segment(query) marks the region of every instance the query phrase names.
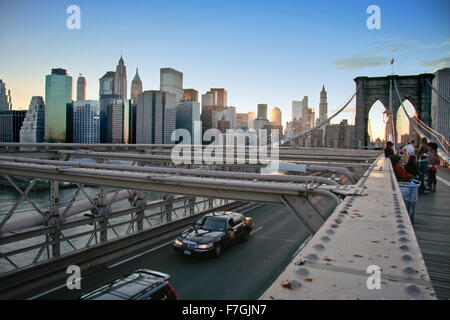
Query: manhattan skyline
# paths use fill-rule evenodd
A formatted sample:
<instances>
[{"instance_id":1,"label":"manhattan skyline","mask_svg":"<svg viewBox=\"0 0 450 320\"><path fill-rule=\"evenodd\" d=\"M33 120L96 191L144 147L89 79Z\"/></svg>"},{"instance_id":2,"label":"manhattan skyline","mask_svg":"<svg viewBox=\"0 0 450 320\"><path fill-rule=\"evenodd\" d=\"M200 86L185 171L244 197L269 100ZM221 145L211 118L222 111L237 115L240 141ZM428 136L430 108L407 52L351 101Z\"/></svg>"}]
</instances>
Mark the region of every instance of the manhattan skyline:
<instances>
[{"instance_id":1,"label":"manhattan skyline","mask_svg":"<svg viewBox=\"0 0 450 320\"><path fill-rule=\"evenodd\" d=\"M260 103L268 104L269 113L276 105L282 111L284 124L290 118L292 101L309 96L309 106L319 114L320 91L324 84L327 91L329 115L342 106L355 90L353 79L357 76L383 76L391 73L390 59L395 58L394 73L402 75L434 72L438 69L450 66L450 24L447 17L450 7L449 1L435 1L426 2L414 1L378 2L355 1L314 3L303 1L279 1L272 3L249 1L166 1L92 2L45 1L37 3L26 1L4 2L0 3L0 37L3 49L0 53L0 76L10 87L14 109L27 109L32 96L44 96L46 75L51 68L64 68L75 80L80 72L86 77L87 99L98 100L99 79L107 70L114 70L121 53L128 68L127 78L132 79L138 66L144 90L158 90L160 68L171 67L184 73L184 88L195 88L201 95L213 87L225 88L228 92L228 105L235 106L240 113L254 111ZM66 28L67 8L72 3L81 8L81 30L70 30ZM366 25L367 7L372 4L379 5L381 12L381 30L369 30ZM348 112L344 112L332 122L346 118L354 123L353 101Z\"/></svg>"}]
</instances>

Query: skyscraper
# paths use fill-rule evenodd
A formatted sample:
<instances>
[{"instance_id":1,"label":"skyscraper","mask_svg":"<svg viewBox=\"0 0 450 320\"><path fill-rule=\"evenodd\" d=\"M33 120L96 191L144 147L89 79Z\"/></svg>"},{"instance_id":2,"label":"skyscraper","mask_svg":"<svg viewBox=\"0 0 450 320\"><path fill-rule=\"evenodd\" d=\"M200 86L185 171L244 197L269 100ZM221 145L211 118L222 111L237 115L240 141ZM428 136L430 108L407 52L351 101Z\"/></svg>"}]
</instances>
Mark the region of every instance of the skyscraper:
<instances>
[{"instance_id":1,"label":"skyscraper","mask_svg":"<svg viewBox=\"0 0 450 320\"><path fill-rule=\"evenodd\" d=\"M184 101L177 104L176 111L176 129L185 129L189 131L191 135L191 143L194 143L194 121L200 121L200 103L193 101Z\"/></svg>"},{"instance_id":2,"label":"skyscraper","mask_svg":"<svg viewBox=\"0 0 450 320\"><path fill-rule=\"evenodd\" d=\"M141 80L138 73L138 68L136 68L136 73L132 81L131 88L131 94L130 98L131 100L131 104L136 105L137 103L137 99L138 95L142 93L143 91L142 81Z\"/></svg>"},{"instance_id":3,"label":"skyscraper","mask_svg":"<svg viewBox=\"0 0 450 320\"><path fill-rule=\"evenodd\" d=\"M302 101L292 101L292 121L299 120L302 118Z\"/></svg>"},{"instance_id":4,"label":"skyscraper","mask_svg":"<svg viewBox=\"0 0 450 320\"><path fill-rule=\"evenodd\" d=\"M4 83L2 79L0 79L0 111L7 111L12 110L11 94L5 82Z\"/></svg>"},{"instance_id":5,"label":"skyscraper","mask_svg":"<svg viewBox=\"0 0 450 320\"><path fill-rule=\"evenodd\" d=\"M198 102L198 91L194 89L183 89L183 97L185 101L189 101Z\"/></svg>"},{"instance_id":6,"label":"skyscraper","mask_svg":"<svg viewBox=\"0 0 450 320\"><path fill-rule=\"evenodd\" d=\"M167 92L175 95L175 102L177 103L183 100L183 73L171 68L160 68L160 91Z\"/></svg>"},{"instance_id":7,"label":"skyscraper","mask_svg":"<svg viewBox=\"0 0 450 320\"><path fill-rule=\"evenodd\" d=\"M432 100L431 107L432 121L432 125L433 129L437 131L441 134L448 140L450 140L450 106L448 102L447 102L434 91L432 91ZM441 96L448 97L450 96L450 68L445 68L439 70L435 72L435 77L432 82L433 87L439 92Z\"/></svg>"},{"instance_id":8,"label":"skyscraper","mask_svg":"<svg viewBox=\"0 0 450 320\"><path fill-rule=\"evenodd\" d=\"M175 128L176 122L176 109L174 108L176 105L176 96L168 92L162 91L149 90L144 92L138 96L138 104L136 108L136 144L146 144L150 143L159 144L167 143L170 139L170 135Z\"/></svg>"},{"instance_id":9,"label":"skyscraper","mask_svg":"<svg viewBox=\"0 0 450 320\"><path fill-rule=\"evenodd\" d=\"M86 78L82 75L80 74L77 81L77 101L85 100L86 98Z\"/></svg>"},{"instance_id":10,"label":"skyscraper","mask_svg":"<svg viewBox=\"0 0 450 320\"><path fill-rule=\"evenodd\" d=\"M100 112L100 143L107 143L107 106L115 100L120 98L119 94L115 94L115 71L107 71L99 80L99 90Z\"/></svg>"},{"instance_id":11,"label":"skyscraper","mask_svg":"<svg viewBox=\"0 0 450 320\"><path fill-rule=\"evenodd\" d=\"M26 113L24 121L20 130L20 143L40 143L44 141L45 125L45 106L44 102L43 97L39 96L33 96L30 103L28 111Z\"/></svg>"},{"instance_id":12,"label":"skyscraper","mask_svg":"<svg viewBox=\"0 0 450 320\"><path fill-rule=\"evenodd\" d=\"M282 114L281 110L277 107L275 107L272 109L271 118L271 122L277 125L282 125Z\"/></svg>"},{"instance_id":13,"label":"skyscraper","mask_svg":"<svg viewBox=\"0 0 450 320\"><path fill-rule=\"evenodd\" d=\"M121 99L115 99L111 103L107 105L107 143L124 143L124 119L125 103L129 101Z\"/></svg>"},{"instance_id":14,"label":"skyscraper","mask_svg":"<svg viewBox=\"0 0 450 320\"><path fill-rule=\"evenodd\" d=\"M250 130L254 130L254 122L256 118L256 114L254 112L250 111L248 114L248 129Z\"/></svg>"},{"instance_id":15,"label":"skyscraper","mask_svg":"<svg viewBox=\"0 0 450 320\"><path fill-rule=\"evenodd\" d=\"M92 100L85 100L81 101L77 101L73 102L73 142L76 143L92 144L100 142L100 106L98 101Z\"/></svg>"},{"instance_id":16,"label":"skyscraper","mask_svg":"<svg viewBox=\"0 0 450 320\"><path fill-rule=\"evenodd\" d=\"M257 119L267 119L267 104L258 104L258 108L257 106L258 111L257 115Z\"/></svg>"},{"instance_id":17,"label":"skyscraper","mask_svg":"<svg viewBox=\"0 0 450 320\"><path fill-rule=\"evenodd\" d=\"M66 104L72 102L72 77L67 75L67 71L65 69L57 68L56 69L52 69L51 74L46 76L45 103L46 101L45 116L45 142L66 142Z\"/></svg>"},{"instance_id":18,"label":"skyscraper","mask_svg":"<svg viewBox=\"0 0 450 320\"><path fill-rule=\"evenodd\" d=\"M218 108L219 110L217 111L220 111L227 106L227 91L223 88L211 88L209 92L215 94L216 98L216 104L215 104Z\"/></svg>"},{"instance_id":19,"label":"skyscraper","mask_svg":"<svg viewBox=\"0 0 450 320\"><path fill-rule=\"evenodd\" d=\"M118 95L123 99L127 99L127 82L126 67L123 59L121 54L117 67L116 65L116 70L114 80L114 93Z\"/></svg>"},{"instance_id":20,"label":"skyscraper","mask_svg":"<svg viewBox=\"0 0 450 320\"><path fill-rule=\"evenodd\" d=\"M327 103L327 93L324 88L324 84L322 90L320 93L319 113L319 120L322 121L327 119L328 104Z\"/></svg>"},{"instance_id":21,"label":"skyscraper","mask_svg":"<svg viewBox=\"0 0 450 320\"><path fill-rule=\"evenodd\" d=\"M20 142L20 131L26 114L26 110L9 110L7 111L0 111L0 142Z\"/></svg>"}]
</instances>

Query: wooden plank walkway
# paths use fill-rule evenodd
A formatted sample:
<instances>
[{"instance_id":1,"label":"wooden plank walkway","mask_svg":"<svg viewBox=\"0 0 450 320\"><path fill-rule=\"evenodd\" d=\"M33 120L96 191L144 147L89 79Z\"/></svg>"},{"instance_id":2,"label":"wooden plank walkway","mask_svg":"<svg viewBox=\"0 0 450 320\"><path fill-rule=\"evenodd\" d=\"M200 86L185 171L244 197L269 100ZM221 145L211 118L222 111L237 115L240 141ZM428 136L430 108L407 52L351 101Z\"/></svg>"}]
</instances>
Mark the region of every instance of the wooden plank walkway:
<instances>
[{"instance_id":1,"label":"wooden plank walkway","mask_svg":"<svg viewBox=\"0 0 450 320\"><path fill-rule=\"evenodd\" d=\"M420 195L415 207L415 220L413 225L429 275L438 299L450 299L450 186L441 180L438 180L436 193L427 193ZM439 168L438 174L443 180L450 181L450 169Z\"/></svg>"}]
</instances>

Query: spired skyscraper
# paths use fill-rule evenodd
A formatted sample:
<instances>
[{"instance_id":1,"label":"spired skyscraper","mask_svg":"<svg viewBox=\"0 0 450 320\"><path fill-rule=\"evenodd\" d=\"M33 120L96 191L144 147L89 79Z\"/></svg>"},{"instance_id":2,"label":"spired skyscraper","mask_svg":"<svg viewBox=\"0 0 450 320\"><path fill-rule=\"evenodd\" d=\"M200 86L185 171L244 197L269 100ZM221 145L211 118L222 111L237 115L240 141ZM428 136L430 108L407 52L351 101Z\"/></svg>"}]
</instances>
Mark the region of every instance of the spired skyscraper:
<instances>
[{"instance_id":1,"label":"spired skyscraper","mask_svg":"<svg viewBox=\"0 0 450 320\"><path fill-rule=\"evenodd\" d=\"M8 111L12 110L11 96L10 91L7 87L6 83L1 79L0 80L0 111Z\"/></svg>"},{"instance_id":2,"label":"spired skyscraper","mask_svg":"<svg viewBox=\"0 0 450 320\"><path fill-rule=\"evenodd\" d=\"M138 95L142 93L143 91L142 81L141 80L138 73L138 68L136 68L136 73L132 81L131 88L131 94L130 98L131 100L131 104L136 105L137 103L137 101Z\"/></svg>"},{"instance_id":3,"label":"spired skyscraper","mask_svg":"<svg viewBox=\"0 0 450 320\"><path fill-rule=\"evenodd\" d=\"M46 76L45 99L46 106L45 111L45 142L66 142L66 131L67 127L66 114L66 104L72 102L72 77L67 75L67 71L65 69L58 68L52 69L51 74Z\"/></svg>"},{"instance_id":4,"label":"spired skyscraper","mask_svg":"<svg viewBox=\"0 0 450 320\"><path fill-rule=\"evenodd\" d=\"M85 100L86 98L86 78L81 74L80 74L77 81L77 101Z\"/></svg>"},{"instance_id":5,"label":"spired skyscraper","mask_svg":"<svg viewBox=\"0 0 450 320\"><path fill-rule=\"evenodd\" d=\"M319 113L319 120L322 121L326 119L327 119L328 106L327 101L327 93L324 88L324 84L322 90L320 93Z\"/></svg>"},{"instance_id":6,"label":"spired skyscraper","mask_svg":"<svg viewBox=\"0 0 450 320\"><path fill-rule=\"evenodd\" d=\"M114 77L114 93L118 95L123 99L127 99L127 82L126 67L123 60L122 56L121 56L118 63Z\"/></svg>"}]
</instances>

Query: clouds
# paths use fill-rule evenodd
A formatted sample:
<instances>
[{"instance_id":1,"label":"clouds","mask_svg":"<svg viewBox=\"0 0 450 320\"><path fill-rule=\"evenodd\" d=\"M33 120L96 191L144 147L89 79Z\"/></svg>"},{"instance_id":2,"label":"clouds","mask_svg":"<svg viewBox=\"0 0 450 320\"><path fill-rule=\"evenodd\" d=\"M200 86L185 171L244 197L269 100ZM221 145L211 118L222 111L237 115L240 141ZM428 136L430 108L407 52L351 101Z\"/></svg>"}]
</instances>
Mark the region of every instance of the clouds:
<instances>
[{"instance_id":1,"label":"clouds","mask_svg":"<svg viewBox=\"0 0 450 320\"><path fill-rule=\"evenodd\" d=\"M425 61L420 62L420 65L425 66L433 67L437 69L440 69L450 67L450 57L448 57L444 58L435 60Z\"/></svg>"},{"instance_id":2,"label":"clouds","mask_svg":"<svg viewBox=\"0 0 450 320\"><path fill-rule=\"evenodd\" d=\"M345 70L355 70L374 67L383 66L389 64L390 58L385 56L381 56L373 55L372 51L367 51L362 53L361 53L345 58L337 59L333 61L333 65L338 69Z\"/></svg>"}]
</instances>

